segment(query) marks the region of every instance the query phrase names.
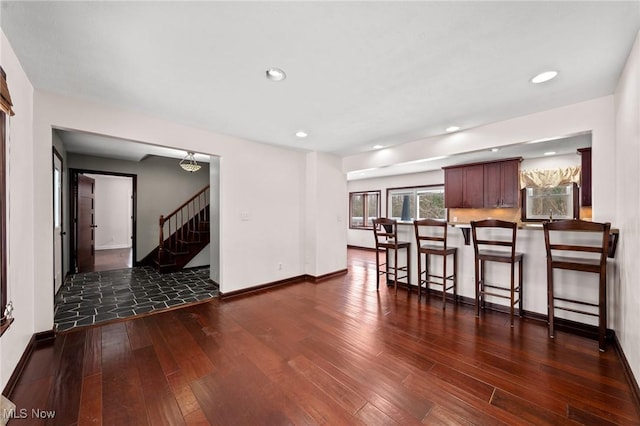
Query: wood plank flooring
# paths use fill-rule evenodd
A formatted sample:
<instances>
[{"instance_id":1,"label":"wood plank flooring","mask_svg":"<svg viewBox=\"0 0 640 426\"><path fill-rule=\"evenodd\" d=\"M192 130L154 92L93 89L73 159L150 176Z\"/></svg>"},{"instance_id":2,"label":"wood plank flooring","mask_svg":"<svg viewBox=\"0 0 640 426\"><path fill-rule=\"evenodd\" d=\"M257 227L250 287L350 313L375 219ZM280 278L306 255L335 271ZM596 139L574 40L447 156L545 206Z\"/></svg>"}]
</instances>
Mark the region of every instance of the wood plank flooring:
<instances>
[{"instance_id":1,"label":"wood plank flooring","mask_svg":"<svg viewBox=\"0 0 640 426\"><path fill-rule=\"evenodd\" d=\"M93 268L84 272L89 272L106 271L119 269L130 268L133 266L132 259L132 248L125 248L121 249L117 249L95 250L95 259Z\"/></svg>"},{"instance_id":2,"label":"wood plank flooring","mask_svg":"<svg viewBox=\"0 0 640 426\"><path fill-rule=\"evenodd\" d=\"M511 330L507 314L488 312L476 321L472 307L448 305L443 312L439 298L419 301L415 293L409 296L401 289L396 297L393 290L383 286L376 292L373 253L349 249L349 274L319 284L301 283L242 298L209 303L59 335L53 345L36 349L11 399L30 415L9 424L96 425L175 425L382 424L487 425L640 424L639 408L635 405L620 362L612 348L600 354L596 341L560 332L554 341L548 339L545 324L519 319ZM56 410L55 418L44 420L31 417L31 409Z\"/></svg>"}]
</instances>

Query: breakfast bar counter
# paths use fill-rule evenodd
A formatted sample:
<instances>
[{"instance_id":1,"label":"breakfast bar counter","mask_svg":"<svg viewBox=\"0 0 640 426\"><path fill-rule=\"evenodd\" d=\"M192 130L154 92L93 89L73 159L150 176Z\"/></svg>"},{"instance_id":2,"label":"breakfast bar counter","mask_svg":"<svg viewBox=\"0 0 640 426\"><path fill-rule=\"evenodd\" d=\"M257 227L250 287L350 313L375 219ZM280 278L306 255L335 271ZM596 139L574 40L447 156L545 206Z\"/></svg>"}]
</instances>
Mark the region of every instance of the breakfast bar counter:
<instances>
[{"instance_id":1,"label":"breakfast bar counter","mask_svg":"<svg viewBox=\"0 0 640 426\"><path fill-rule=\"evenodd\" d=\"M516 241L516 251L524 253L523 266L523 294L524 312L547 316L547 275L546 252L542 224L527 224L519 225ZM458 223L450 223L447 239L447 247L458 247L458 292L465 302L473 303L475 297L474 254L473 245L470 239L470 224ZM598 279L592 275L573 271L555 271L555 280L563 283L563 289L569 298L579 295L597 304L598 298ZM411 285L417 286L418 281L416 241L412 222L399 222L398 231L398 240L411 242L409 251L411 258ZM503 281L509 277L509 265L492 264L486 266L491 276ZM569 312L563 312L562 317L574 321L596 326L596 319L586 317ZM430 259L430 267L434 274L442 273L442 258ZM619 233L617 229L611 229L610 257L614 254ZM615 273L616 263L611 257L607 263L609 282ZM504 306L504 300L487 298L487 302ZM614 297L609 297L609 305L614 301ZM371 231L371 242L373 242L373 232ZM610 286L607 291L612 294ZM398 260L403 264L405 260Z\"/></svg>"}]
</instances>

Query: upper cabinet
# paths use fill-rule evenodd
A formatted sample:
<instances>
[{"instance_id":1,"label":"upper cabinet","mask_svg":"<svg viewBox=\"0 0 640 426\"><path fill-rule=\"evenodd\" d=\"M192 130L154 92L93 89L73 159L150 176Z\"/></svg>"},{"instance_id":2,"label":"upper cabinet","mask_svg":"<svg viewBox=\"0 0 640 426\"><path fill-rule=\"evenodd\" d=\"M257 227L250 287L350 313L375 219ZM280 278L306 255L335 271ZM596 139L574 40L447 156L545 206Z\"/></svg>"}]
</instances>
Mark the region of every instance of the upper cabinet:
<instances>
[{"instance_id":1,"label":"upper cabinet","mask_svg":"<svg viewBox=\"0 0 640 426\"><path fill-rule=\"evenodd\" d=\"M591 147L578 149L578 152L581 156L581 183L580 187L581 201L581 206L585 207L592 205L592 188L591 165Z\"/></svg>"},{"instance_id":2,"label":"upper cabinet","mask_svg":"<svg viewBox=\"0 0 640 426\"><path fill-rule=\"evenodd\" d=\"M519 169L521 158L507 160L447 167L445 169L445 208L484 208L507 207L519 207Z\"/></svg>"},{"instance_id":3,"label":"upper cabinet","mask_svg":"<svg viewBox=\"0 0 640 426\"><path fill-rule=\"evenodd\" d=\"M520 159L506 161L494 162L484 164L484 208L491 208L500 207L511 208L517 208L519 205L519 173Z\"/></svg>"},{"instance_id":4,"label":"upper cabinet","mask_svg":"<svg viewBox=\"0 0 640 426\"><path fill-rule=\"evenodd\" d=\"M459 167L445 168L445 207L450 208L482 208L484 203L483 198L483 166L481 164Z\"/></svg>"}]
</instances>

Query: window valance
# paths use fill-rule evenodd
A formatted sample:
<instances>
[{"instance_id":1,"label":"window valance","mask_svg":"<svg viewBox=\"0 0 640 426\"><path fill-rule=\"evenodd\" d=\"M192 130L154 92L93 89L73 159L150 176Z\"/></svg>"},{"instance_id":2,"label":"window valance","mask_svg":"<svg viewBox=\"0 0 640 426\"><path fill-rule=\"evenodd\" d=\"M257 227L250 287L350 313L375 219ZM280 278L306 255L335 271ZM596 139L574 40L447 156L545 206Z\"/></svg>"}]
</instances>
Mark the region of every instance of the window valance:
<instances>
[{"instance_id":1,"label":"window valance","mask_svg":"<svg viewBox=\"0 0 640 426\"><path fill-rule=\"evenodd\" d=\"M6 74L0 66L0 110L6 114L10 116L16 115L12 109L13 104L12 103L7 83L6 78Z\"/></svg>"},{"instance_id":2,"label":"window valance","mask_svg":"<svg viewBox=\"0 0 640 426\"><path fill-rule=\"evenodd\" d=\"M529 170L521 170L520 175L520 187L523 188L527 187L540 188L548 188L575 183L580 184L581 166L570 166L570 167L554 169L542 170L535 169Z\"/></svg>"}]
</instances>

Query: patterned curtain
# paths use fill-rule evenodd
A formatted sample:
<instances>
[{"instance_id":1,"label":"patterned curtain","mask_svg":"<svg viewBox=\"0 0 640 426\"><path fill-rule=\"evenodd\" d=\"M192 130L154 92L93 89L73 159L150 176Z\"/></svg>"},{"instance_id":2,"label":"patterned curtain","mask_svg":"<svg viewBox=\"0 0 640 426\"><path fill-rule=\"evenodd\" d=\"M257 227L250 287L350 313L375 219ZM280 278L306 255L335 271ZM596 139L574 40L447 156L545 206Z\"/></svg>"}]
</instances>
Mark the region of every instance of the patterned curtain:
<instances>
[{"instance_id":1,"label":"patterned curtain","mask_svg":"<svg viewBox=\"0 0 640 426\"><path fill-rule=\"evenodd\" d=\"M520 187L549 188L572 183L580 184L581 166L570 166L572 167L544 170L535 169L531 170L521 170L520 175Z\"/></svg>"}]
</instances>

